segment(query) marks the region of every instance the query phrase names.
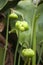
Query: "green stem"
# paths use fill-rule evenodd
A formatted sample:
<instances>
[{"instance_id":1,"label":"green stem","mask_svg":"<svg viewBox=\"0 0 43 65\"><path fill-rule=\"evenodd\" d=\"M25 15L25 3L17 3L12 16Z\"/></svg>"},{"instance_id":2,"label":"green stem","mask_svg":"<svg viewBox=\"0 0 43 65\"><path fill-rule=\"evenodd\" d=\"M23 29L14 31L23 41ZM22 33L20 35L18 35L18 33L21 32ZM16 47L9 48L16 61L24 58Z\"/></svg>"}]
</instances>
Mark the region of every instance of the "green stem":
<instances>
[{"instance_id":1,"label":"green stem","mask_svg":"<svg viewBox=\"0 0 43 65\"><path fill-rule=\"evenodd\" d=\"M6 36L6 42L4 54L3 63L3 65L5 65L5 62L6 54L8 43L8 35L9 23L9 16L7 19L7 25Z\"/></svg>"},{"instance_id":2,"label":"green stem","mask_svg":"<svg viewBox=\"0 0 43 65\"><path fill-rule=\"evenodd\" d=\"M20 54L19 54L18 65L20 65Z\"/></svg>"},{"instance_id":3,"label":"green stem","mask_svg":"<svg viewBox=\"0 0 43 65\"><path fill-rule=\"evenodd\" d=\"M21 48L18 59L18 65L20 65L20 60L21 54L22 46Z\"/></svg>"},{"instance_id":4,"label":"green stem","mask_svg":"<svg viewBox=\"0 0 43 65\"><path fill-rule=\"evenodd\" d=\"M24 63L24 65L26 65L27 64L28 58L27 58Z\"/></svg>"},{"instance_id":5,"label":"green stem","mask_svg":"<svg viewBox=\"0 0 43 65\"><path fill-rule=\"evenodd\" d=\"M15 29L11 29L13 30L9 31L9 34L15 31Z\"/></svg>"},{"instance_id":6,"label":"green stem","mask_svg":"<svg viewBox=\"0 0 43 65\"><path fill-rule=\"evenodd\" d=\"M33 49L35 53L35 54L32 59L32 65L35 65L36 63L36 13L37 9L36 7L34 14L32 24L32 28L31 39Z\"/></svg>"},{"instance_id":7,"label":"green stem","mask_svg":"<svg viewBox=\"0 0 43 65\"><path fill-rule=\"evenodd\" d=\"M18 41L15 52L14 59L14 65L16 65L16 60L17 54L19 43L19 30L18 32Z\"/></svg>"},{"instance_id":8,"label":"green stem","mask_svg":"<svg viewBox=\"0 0 43 65\"><path fill-rule=\"evenodd\" d=\"M30 65L31 58L29 58L28 63L28 65Z\"/></svg>"},{"instance_id":9,"label":"green stem","mask_svg":"<svg viewBox=\"0 0 43 65\"><path fill-rule=\"evenodd\" d=\"M39 55L39 59L37 65L39 65L41 58L42 53L43 51L42 52L43 48L43 46L42 44L41 50Z\"/></svg>"},{"instance_id":10,"label":"green stem","mask_svg":"<svg viewBox=\"0 0 43 65\"><path fill-rule=\"evenodd\" d=\"M22 44L19 55L18 60L18 65L20 65L20 61L21 53L23 46L23 44Z\"/></svg>"}]
</instances>

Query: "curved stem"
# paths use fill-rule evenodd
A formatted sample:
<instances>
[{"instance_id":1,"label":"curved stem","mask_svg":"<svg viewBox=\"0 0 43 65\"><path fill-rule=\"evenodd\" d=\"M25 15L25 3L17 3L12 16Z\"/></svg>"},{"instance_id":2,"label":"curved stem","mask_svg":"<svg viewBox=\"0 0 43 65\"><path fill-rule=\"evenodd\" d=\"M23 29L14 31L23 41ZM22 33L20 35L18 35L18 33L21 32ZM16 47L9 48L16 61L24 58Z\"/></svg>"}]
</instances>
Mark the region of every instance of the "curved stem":
<instances>
[{"instance_id":1,"label":"curved stem","mask_svg":"<svg viewBox=\"0 0 43 65\"><path fill-rule=\"evenodd\" d=\"M3 61L3 65L5 65L5 62L6 54L8 43L8 35L9 23L9 16L7 19L7 25L6 36L6 42L5 47L4 56Z\"/></svg>"},{"instance_id":2,"label":"curved stem","mask_svg":"<svg viewBox=\"0 0 43 65\"><path fill-rule=\"evenodd\" d=\"M14 59L14 65L16 65L16 60L17 54L19 43L19 30L18 32L18 41L15 52Z\"/></svg>"}]
</instances>

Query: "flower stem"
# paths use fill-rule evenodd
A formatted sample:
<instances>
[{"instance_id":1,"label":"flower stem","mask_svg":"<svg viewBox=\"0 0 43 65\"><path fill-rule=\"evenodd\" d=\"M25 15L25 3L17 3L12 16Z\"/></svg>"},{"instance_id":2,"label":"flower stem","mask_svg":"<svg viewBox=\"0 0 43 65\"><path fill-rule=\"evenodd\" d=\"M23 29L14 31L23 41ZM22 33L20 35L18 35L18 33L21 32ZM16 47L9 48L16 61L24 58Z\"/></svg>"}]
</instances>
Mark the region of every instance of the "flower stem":
<instances>
[{"instance_id":1,"label":"flower stem","mask_svg":"<svg viewBox=\"0 0 43 65\"><path fill-rule=\"evenodd\" d=\"M20 49L18 60L18 65L20 65L20 61L21 53L23 47L23 43Z\"/></svg>"},{"instance_id":2,"label":"flower stem","mask_svg":"<svg viewBox=\"0 0 43 65\"><path fill-rule=\"evenodd\" d=\"M20 65L20 55L19 53L18 64L19 65Z\"/></svg>"},{"instance_id":3,"label":"flower stem","mask_svg":"<svg viewBox=\"0 0 43 65\"><path fill-rule=\"evenodd\" d=\"M29 58L28 63L28 65L30 65L31 58Z\"/></svg>"},{"instance_id":4,"label":"flower stem","mask_svg":"<svg viewBox=\"0 0 43 65\"><path fill-rule=\"evenodd\" d=\"M24 65L26 65L28 60L28 59L27 57L24 63Z\"/></svg>"},{"instance_id":5,"label":"flower stem","mask_svg":"<svg viewBox=\"0 0 43 65\"><path fill-rule=\"evenodd\" d=\"M6 42L5 47L4 56L3 61L3 65L5 65L5 62L6 54L8 43L8 35L9 23L9 17L7 17L7 25L6 36Z\"/></svg>"},{"instance_id":6,"label":"flower stem","mask_svg":"<svg viewBox=\"0 0 43 65\"><path fill-rule=\"evenodd\" d=\"M34 14L32 24L32 30L31 37L32 47L35 53L35 54L32 59L32 65L35 65L36 63L36 13L37 9L36 7Z\"/></svg>"},{"instance_id":7,"label":"flower stem","mask_svg":"<svg viewBox=\"0 0 43 65\"><path fill-rule=\"evenodd\" d=\"M19 30L18 32L18 41L15 52L14 59L14 65L16 65L16 60L17 54L19 43Z\"/></svg>"},{"instance_id":8,"label":"flower stem","mask_svg":"<svg viewBox=\"0 0 43 65\"><path fill-rule=\"evenodd\" d=\"M21 48L18 59L18 65L20 65L20 60L21 54L22 46Z\"/></svg>"}]
</instances>

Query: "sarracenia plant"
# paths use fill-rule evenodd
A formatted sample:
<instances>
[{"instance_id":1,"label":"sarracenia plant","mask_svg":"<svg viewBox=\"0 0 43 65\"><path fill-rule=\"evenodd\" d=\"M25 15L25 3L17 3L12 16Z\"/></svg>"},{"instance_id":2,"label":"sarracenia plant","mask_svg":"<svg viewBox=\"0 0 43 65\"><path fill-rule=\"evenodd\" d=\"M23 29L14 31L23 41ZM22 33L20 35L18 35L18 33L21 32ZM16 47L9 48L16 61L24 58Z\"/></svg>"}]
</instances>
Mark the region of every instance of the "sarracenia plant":
<instances>
[{"instance_id":1,"label":"sarracenia plant","mask_svg":"<svg viewBox=\"0 0 43 65\"><path fill-rule=\"evenodd\" d=\"M28 23L25 21L17 21L15 25L16 28L18 32L18 42L16 47L14 60L14 65L16 64L16 58L18 49L19 43L19 32L21 31L22 32L28 30ZM18 64L19 65L20 65L20 55L19 53ZM23 24L26 23L26 25ZM22 48L21 47L21 49L22 49ZM20 52L21 54L21 51Z\"/></svg>"},{"instance_id":2,"label":"sarracenia plant","mask_svg":"<svg viewBox=\"0 0 43 65\"><path fill-rule=\"evenodd\" d=\"M27 48L22 50L22 55L26 58L26 62L25 60L24 65L26 65L27 64L27 60L28 61L28 65L30 65L31 58L33 57L35 53L34 52L30 47L29 49Z\"/></svg>"},{"instance_id":3,"label":"sarracenia plant","mask_svg":"<svg viewBox=\"0 0 43 65\"><path fill-rule=\"evenodd\" d=\"M13 20L14 19L15 21L15 17L17 20L18 16L16 13L15 13L11 11L11 15L10 13L9 18ZM18 49L19 43L18 41L16 48L14 58L14 65L16 64L16 58ZM19 31L17 31L18 33L18 37L19 35ZM12 30L12 32L13 32L13 31ZM19 41L19 38L18 39Z\"/></svg>"},{"instance_id":4,"label":"sarracenia plant","mask_svg":"<svg viewBox=\"0 0 43 65\"><path fill-rule=\"evenodd\" d=\"M5 65L5 61L6 55L8 44L8 35L9 25L9 21L11 18L14 19L19 17L14 13L9 15L9 12L7 15L7 25L6 36L6 41L5 48L3 61L3 65Z\"/></svg>"},{"instance_id":5,"label":"sarracenia plant","mask_svg":"<svg viewBox=\"0 0 43 65\"><path fill-rule=\"evenodd\" d=\"M19 43L19 34L20 30L21 32L25 31L29 29L28 24L26 21L18 21L15 23L15 27L17 31L18 35L18 41L15 52L14 59L14 65L16 64L16 60L17 54ZM15 18L19 18L18 17L16 14L12 13L8 16L13 19ZM19 65L20 63L20 55L19 53L18 64ZM12 30L12 32L13 32L13 31ZM20 50L20 52L21 52L21 51Z\"/></svg>"}]
</instances>

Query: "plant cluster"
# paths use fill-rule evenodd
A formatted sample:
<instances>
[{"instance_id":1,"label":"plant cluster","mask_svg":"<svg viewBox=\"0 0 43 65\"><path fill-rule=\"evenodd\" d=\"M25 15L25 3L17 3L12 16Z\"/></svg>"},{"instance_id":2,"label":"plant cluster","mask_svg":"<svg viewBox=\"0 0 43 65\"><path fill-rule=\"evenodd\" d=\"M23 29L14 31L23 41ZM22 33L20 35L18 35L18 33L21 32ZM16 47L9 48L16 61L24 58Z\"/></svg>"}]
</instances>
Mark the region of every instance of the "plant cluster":
<instances>
[{"instance_id":1,"label":"plant cluster","mask_svg":"<svg viewBox=\"0 0 43 65\"><path fill-rule=\"evenodd\" d=\"M22 0L20 1L16 0L18 1L14 0L7 0L3 1L5 0L0 0L0 40L2 37L3 39L2 41L1 39L0 42L3 41L4 40L5 43L4 47L2 47L4 48L0 47L0 52L1 50L0 54L1 54L0 58L1 62L0 60L0 65L5 65L5 61L8 48L9 44L8 39L9 41L9 34L14 33L15 35L15 32L18 38L17 43L17 45L15 42L14 44L16 44L16 48L12 50L15 50L14 53L15 51L13 59L14 58L13 62L14 60L13 65L16 65L17 59L17 53L19 53L18 60L18 61L17 65L21 65L20 61L21 62L22 62L21 59L22 57L23 63L24 61L23 65L39 65L41 60L42 64L43 64L43 58L42 60L43 50L42 52L43 48L43 3L41 5L39 0L36 0L36 3L34 0L34 2L31 0ZM6 37L6 39L5 41L4 38L1 36L1 32L2 33L4 28L5 28L6 25L6 35L5 33ZM9 25L11 29L9 31ZM38 59L36 55L36 54L38 54ZM37 58L38 60L36 64L36 62ZM12 46L13 44L13 43L11 44ZM40 1L42 2L43 2L43 1ZM3 54L3 58L2 56Z\"/></svg>"}]
</instances>

